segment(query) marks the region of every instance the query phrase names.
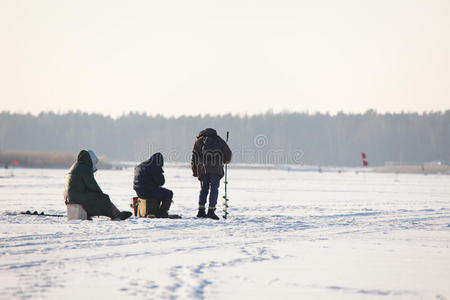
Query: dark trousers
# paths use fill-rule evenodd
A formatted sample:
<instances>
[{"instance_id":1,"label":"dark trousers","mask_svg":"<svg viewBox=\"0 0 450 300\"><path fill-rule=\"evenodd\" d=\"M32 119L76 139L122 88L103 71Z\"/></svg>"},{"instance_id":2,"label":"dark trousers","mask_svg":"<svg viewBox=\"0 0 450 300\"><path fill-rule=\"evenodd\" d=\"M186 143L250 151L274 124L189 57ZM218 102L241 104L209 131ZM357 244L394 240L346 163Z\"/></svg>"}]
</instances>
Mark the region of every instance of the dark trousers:
<instances>
[{"instance_id":1,"label":"dark trousers","mask_svg":"<svg viewBox=\"0 0 450 300\"><path fill-rule=\"evenodd\" d=\"M199 197L199 206L205 206L207 199L208 193L209 191L209 208L215 208L217 203L218 195L218 190L220 183L220 178L218 175L214 174L207 174L201 178L200 179L201 189Z\"/></svg>"},{"instance_id":2,"label":"dark trousers","mask_svg":"<svg viewBox=\"0 0 450 300\"><path fill-rule=\"evenodd\" d=\"M86 212L89 217L94 216L100 216L113 217L112 212L112 208L113 204L112 204L108 195L104 194L103 194L94 201L88 201L82 205Z\"/></svg>"},{"instance_id":3,"label":"dark trousers","mask_svg":"<svg viewBox=\"0 0 450 300\"><path fill-rule=\"evenodd\" d=\"M149 213L158 216L162 216L167 214L169 210L172 203L173 193L172 191L161 187L154 191L149 195L152 201L151 202L150 209Z\"/></svg>"}]
</instances>

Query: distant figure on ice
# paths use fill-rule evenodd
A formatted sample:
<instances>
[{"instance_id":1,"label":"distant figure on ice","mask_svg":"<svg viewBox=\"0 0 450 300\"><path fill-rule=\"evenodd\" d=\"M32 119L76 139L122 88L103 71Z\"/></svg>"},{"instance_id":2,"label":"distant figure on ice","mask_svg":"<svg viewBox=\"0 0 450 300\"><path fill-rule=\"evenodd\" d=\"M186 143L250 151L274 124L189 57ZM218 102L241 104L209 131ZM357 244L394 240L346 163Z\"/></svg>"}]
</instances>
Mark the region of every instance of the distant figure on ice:
<instances>
[{"instance_id":1,"label":"distant figure on ice","mask_svg":"<svg viewBox=\"0 0 450 300\"><path fill-rule=\"evenodd\" d=\"M82 150L79 154L76 162L72 165L66 178L64 196L66 204L78 204L82 205L88 216L88 219L93 216L106 216L112 219L119 219L124 220L128 218L132 215L131 212L125 211L119 211L115 205L110 200L109 196L103 193L96 181L94 177L94 173L97 169L98 158L92 150Z\"/></svg>"},{"instance_id":2,"label":"distant figure on ice","mask_svg":"<svg viewBox=\"0 0 450 300\"><path fill-rule=\"evenodd\" d=\"M224 164L229 163L232 157L232 152L224 140L219 136L217 134L216 129L208 128L201 131L198 136L193 148L191 160L191 165L193 176L199 179L201 187L199 198L199 208L197 217L202 218L210 218L215 220L219 220L219 218L215 213L218 195L218 191L220 180L224 175ZM208 213L206 213L205 208L208 193L209 191L209 202Z\"/></svg>"},{"instance_id":3,"label":"distant figure on ice","mask_svg":"<svg viewBox=\"0 0 450 300\"><path fill-rule=\"evenodd\" d=\"M136 192L138 197L147 201L147 210L149 215L152 215L158 218L168 218L169 216L168 212L172 203L173 193L171 190L162 187L165 182L164 172L162 168L164 164L164 160L162 154L158 152L154 154L147 160L138 165L135 169L133 187Z\"/></svg>"}]
</instances>

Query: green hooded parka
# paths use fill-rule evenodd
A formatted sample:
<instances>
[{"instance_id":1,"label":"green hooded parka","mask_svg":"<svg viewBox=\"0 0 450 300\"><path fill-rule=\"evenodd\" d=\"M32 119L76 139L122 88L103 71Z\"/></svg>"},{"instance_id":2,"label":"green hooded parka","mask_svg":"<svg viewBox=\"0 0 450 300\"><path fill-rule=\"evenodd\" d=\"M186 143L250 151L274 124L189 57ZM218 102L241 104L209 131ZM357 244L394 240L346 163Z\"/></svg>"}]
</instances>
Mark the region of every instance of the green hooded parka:
<instances>
[{"instance_id":1,"label":"green hooded parka","mask_svg":"<svg viewBox=\"0 0 450 300\"><path fill-rule=\"evenodd\" d=\"M88 151L82 150L79 154L77 160L70 169L66 177L64 196L66 204L81 204L89 216L103 216L112 217L112 205L108 195L104 194L94 178L93 164Z\"/></svg>"}]
</instances>

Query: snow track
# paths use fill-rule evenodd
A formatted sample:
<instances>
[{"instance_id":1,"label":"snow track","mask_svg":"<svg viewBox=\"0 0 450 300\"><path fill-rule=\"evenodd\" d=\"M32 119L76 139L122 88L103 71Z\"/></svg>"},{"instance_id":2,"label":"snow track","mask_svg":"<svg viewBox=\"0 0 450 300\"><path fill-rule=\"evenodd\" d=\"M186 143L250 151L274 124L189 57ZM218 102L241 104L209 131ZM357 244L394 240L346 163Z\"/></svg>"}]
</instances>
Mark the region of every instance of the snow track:
<instances>
[{"instance_id":1,"label":"snow track","mask_svg":"<svg viewBox=\"0 0 450 300\"><path fill-rule=\"evenodd\" d=\"M62 196L65 170L16 169L12 178L6 169L0 177L0 299L25 299L29 298L68 299L107 297L126 299L164 299L295 298L372 299L376 298L413 299L450 299L450 176L400 175L397 183L394 175L385 174L323 173L307 173L280 171L230 169L230 215L228 220L215 221L195 218L198 183L185 168L166 168L167 187L174 190L175 200L172 211L184 215L182 220L131 219L121 222L100 218L89 221L68 221L64 218L20 215L19 211L34 210L55 214L66 214ZM121 209L128 209L129 199L134 194L131 188L132 170L120 171L99 171L96 176L101 187Z\"/></svg>"}]
</instances>

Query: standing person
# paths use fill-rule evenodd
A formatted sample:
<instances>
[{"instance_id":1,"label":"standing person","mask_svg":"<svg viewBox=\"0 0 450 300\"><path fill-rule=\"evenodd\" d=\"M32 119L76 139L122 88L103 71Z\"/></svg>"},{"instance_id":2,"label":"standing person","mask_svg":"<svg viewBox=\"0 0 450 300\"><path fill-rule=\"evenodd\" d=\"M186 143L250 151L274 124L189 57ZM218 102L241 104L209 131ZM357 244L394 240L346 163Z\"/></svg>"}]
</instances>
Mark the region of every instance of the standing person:
<instances>
[{"instance_id":1,"label":"standing person","mask_svg":"<svg viewBox=\"0 0 450 300\"><path fill-rule=\"evenodd\" d=\"M138 165L135 169L133 187L139 198L147 200L149 214L154 215L159 218L168 218L169 216L168 212L172 203L173 193L172 191L162 187L165 182L164 172L162 168L164 164L164 160L162 154L158 152L154 154L147 160Z\"/></svg>"},{"instance_id":2,"label":"standing person","mask_svg":"<svg viewBox=\"0 0 450 300\"><path fill-rule=\"evenodd\" d=\"M216 129L208 128L201 131L198 136L193 148L191 160L191 165L193 176L199 179L201 187L199 198L199 208L197 217L202 218L210 218L215 220L219 220L219 218L215 213L218 195L218 191L220 180L224 175L224 170L223 165L230 162L232 157L232 152L224 140L219 136L217 134ZM209 191L209 202L208 213L206 213L205 209L208 193Z\"/></svg>"},{"instance_id":3,"label":"standing person","mask_svg":"<svg viewBox=\"0 0 450 300\"><path fill-rule=\"evenodd\" d=\"M70 169L66 178L64 196L66 204L80 204L87 213L89 220L93 216L106 216L112 219L119 219L124 220L130 217L133 213L126 211L119 211L115 205L110 200L109 196L103 193L96 181L94 177L94 173L97 169L98 158L92 150L82 150L79 154L77 160Z\"/></svg>"}]
</instances>

